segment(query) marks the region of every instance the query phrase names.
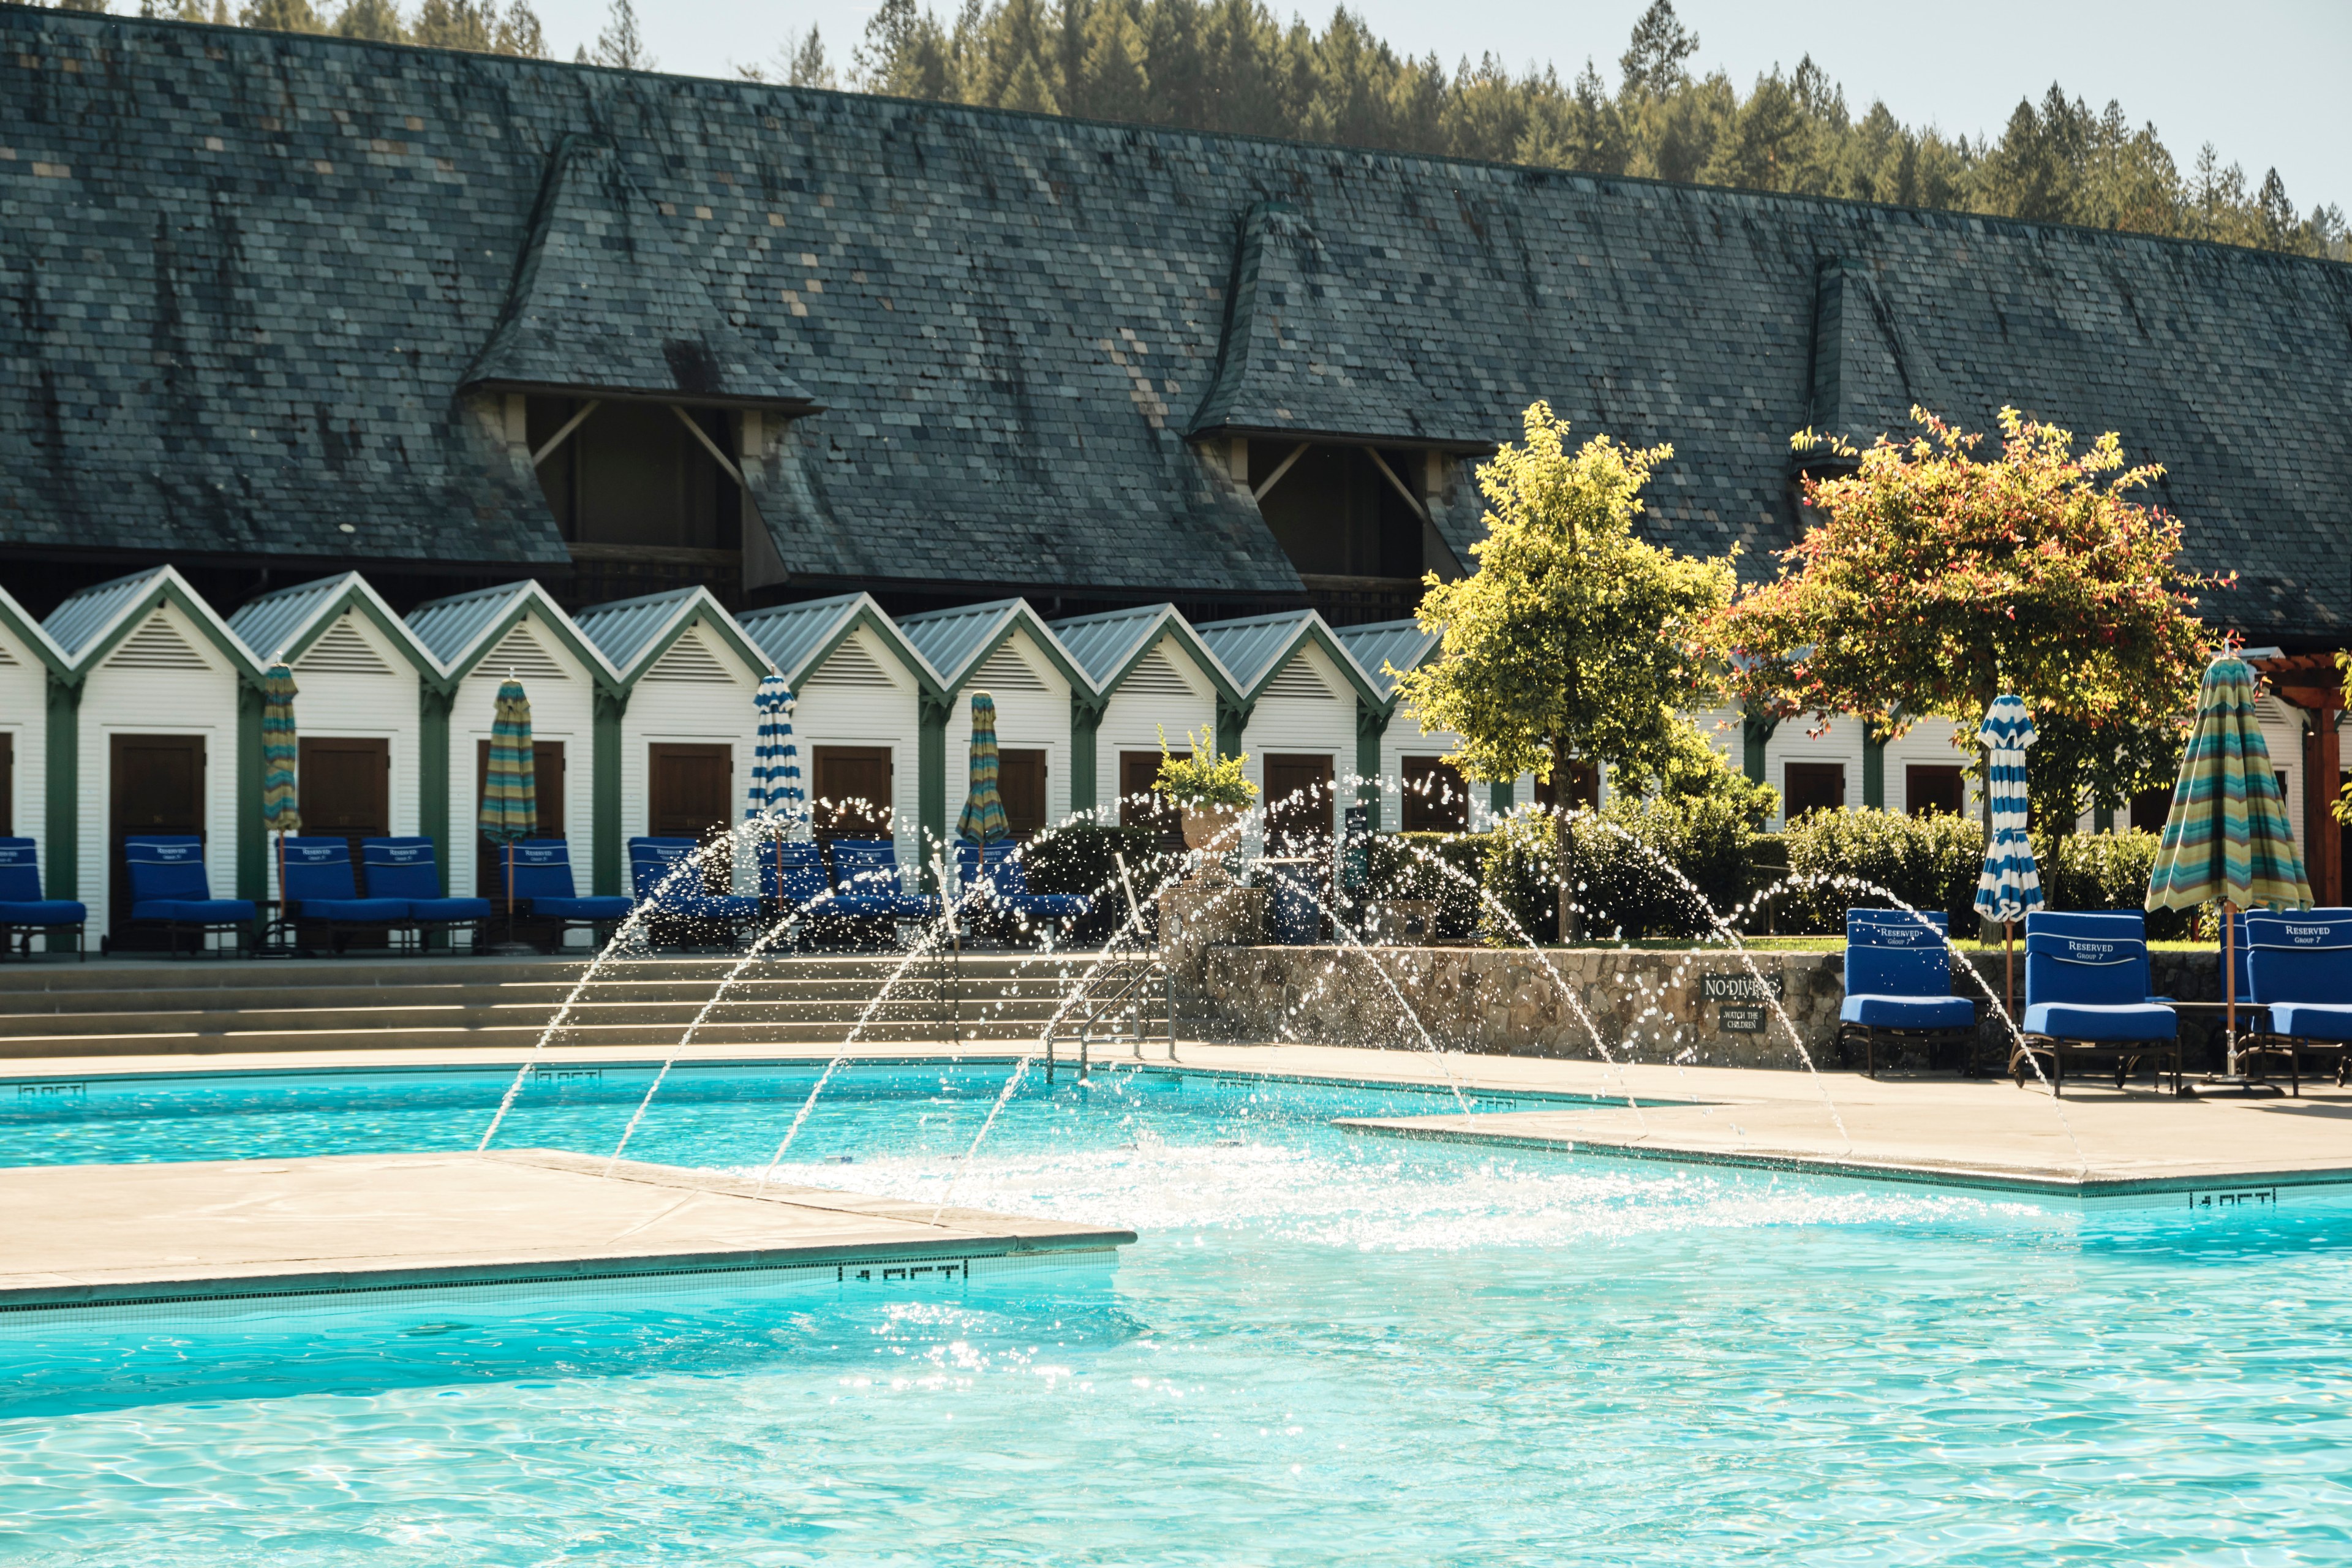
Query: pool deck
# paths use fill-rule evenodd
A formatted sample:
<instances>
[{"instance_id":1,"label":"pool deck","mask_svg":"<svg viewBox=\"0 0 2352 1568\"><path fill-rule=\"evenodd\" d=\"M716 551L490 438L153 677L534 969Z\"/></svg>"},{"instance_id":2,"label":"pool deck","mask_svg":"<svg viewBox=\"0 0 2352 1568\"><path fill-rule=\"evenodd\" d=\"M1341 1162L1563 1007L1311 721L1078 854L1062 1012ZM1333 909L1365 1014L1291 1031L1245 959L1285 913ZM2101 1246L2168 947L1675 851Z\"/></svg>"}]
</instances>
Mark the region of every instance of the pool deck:
<instances>
[{"instance_id":1,"label":"pool deck","mask_svg":"<svg viewBox=\"0 0 2352 1568\"><path fill-rule=\"evenodd\" d=\"M957 1209L788 1185L640 1163L542 1151L44 1167L0 1170L0 1202L7 1240L0 1258L0 1321L60 1310L196 1306L489 1286L590 1290L625 1281L739 1273L750 1283L788 1278L852 1287L950 1283L982 1268L1111 1257L1134 1233Z\"/></svg>"},{"instance_id":2,"label":"pool deck","mask_svg":"<svg viewBox=\"0 0 2352 1568\"><path fill-rule=\"evenodd\" d=\"M2137 1084L2125 1090L2077 1079L2060 1101L2041 1089L1941 1075L1867 1079L1853 1074L1593 1062L1280 1044L1236 1045L1181 1041L1179 1064L1191 1071L1431 1087L1457 1083L1486 1104L1518 1097L1589 1097L1501 1106L1475 1114L1351 1120L1342 1124L1369 1135L1429 1138L1589 1153L1931 1184L2066 1199L2200 1203L2273 1202L2293 1189L2352 1188L2352 1091L2307 1081L2300 1098L2220 1091L2180 1100ZM530 1051L478 1048L235 1053L44 1058L0 1079L30 1089L110 1078L217 1072L295 1073L373 1068L502 1069L532 1060L551 1068L643 1065L656 1059L641 1049L577 1046ZM1026 1047L894 1042L851 1049L851 1060L1010 1063ZM679 1060L714 1065L824 1062L833 1047L730 1045L691 1047Z\"/></svg>"}]
</instances>

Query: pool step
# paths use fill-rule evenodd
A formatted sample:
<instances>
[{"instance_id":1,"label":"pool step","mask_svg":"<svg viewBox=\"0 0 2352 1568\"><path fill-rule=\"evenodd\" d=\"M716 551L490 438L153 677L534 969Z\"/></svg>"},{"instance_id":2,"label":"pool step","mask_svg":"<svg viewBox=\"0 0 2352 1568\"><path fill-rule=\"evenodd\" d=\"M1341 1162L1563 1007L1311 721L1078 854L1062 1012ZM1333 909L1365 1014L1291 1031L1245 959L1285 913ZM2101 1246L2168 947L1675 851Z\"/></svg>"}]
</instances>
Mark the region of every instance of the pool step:
<instances>
[{"instance_id":1,"label":"pool step","mask_svg":"<svg viewBox=\"0 0 2352 1568\"><path fill-rule=\"evenodd\" d=\"M903 955L794 954L747 966L697 1026L696 1020L734 967L733 960L637 959L612 963L573 998L586 966L573 960L339 960L131 962L0 966L0 1059L183 1052L493 1047L532 1044L567 997L572 1006L556 1043L656 1048L677 1043L691 1026L699 1043L730 1045L1035 1039L1061 1008L1069 985L1095 963L1094 953L982 953L905 963Z\"/></svg>"}]
</instances>

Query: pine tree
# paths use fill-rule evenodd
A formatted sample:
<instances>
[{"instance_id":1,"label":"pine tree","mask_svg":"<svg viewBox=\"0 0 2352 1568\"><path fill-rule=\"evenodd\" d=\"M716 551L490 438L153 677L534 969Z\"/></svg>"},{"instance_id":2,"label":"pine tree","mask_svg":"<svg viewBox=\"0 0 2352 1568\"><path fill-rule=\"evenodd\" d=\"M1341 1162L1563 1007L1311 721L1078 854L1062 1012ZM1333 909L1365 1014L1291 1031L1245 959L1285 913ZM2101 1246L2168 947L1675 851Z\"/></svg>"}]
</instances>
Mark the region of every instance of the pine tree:
<instances>
[{"instance_id":1,"label":"pine tree","mask_svg":"<svg viewBox=\"0 0 2352 1568\"><path fill-rule=\"evenodd\" d=\"M1699 50L1700 37L1684 26L1668 0L1654 0L1635 25L1627 49L1620 58L1622 95L1633 99L1663 97L1689 84L1687 62Z\"/></svg>"},{"instance_id":2,"label":"pine tree","mask_svg":"<svg viewBox=\"0 0 2352 1568\"><path fill-rule=\"evenodd\" d=\"M652 70L658 67L658 60L646 51L637 23L632 0L614 0L607 26L599 34L592 58L593 63L609 68L634 70ZM449 0L453 6L464 4L464 0Z\"/></svg>"},{"instance_id":3,"label":"pine tree","mask_svg":"<svg viewBox=\"0 0 2352 1568\"><path fill-rule=\"evenodd\" d=\"M406 33L392 0L347 0L334 25L334 32L341 37L378 42L397 43L406 41Z\"/></svg>"},{"instance_id":4,"label":"pine tree","mask_svg":"<svg viewBox=\"0 0 2352 1568\"><path fill-rule=\"evenodd\" d=\"M249 28L299 33L319 33L326 31L320 20L307 0L247 0L237 16L239 25Z\"/></svg>"},{"instance_id":5,"label":"pine tree","mask_svg":"<svg viewBox=\"0 0 2352 1568\"><path fill-rule=\"evenodd\" d=\"M834 71L827 60L818 26L813 24L808 33L788 59L787 84L794 87L835 89L837 83Z\"/></svg>"}]
</instances>

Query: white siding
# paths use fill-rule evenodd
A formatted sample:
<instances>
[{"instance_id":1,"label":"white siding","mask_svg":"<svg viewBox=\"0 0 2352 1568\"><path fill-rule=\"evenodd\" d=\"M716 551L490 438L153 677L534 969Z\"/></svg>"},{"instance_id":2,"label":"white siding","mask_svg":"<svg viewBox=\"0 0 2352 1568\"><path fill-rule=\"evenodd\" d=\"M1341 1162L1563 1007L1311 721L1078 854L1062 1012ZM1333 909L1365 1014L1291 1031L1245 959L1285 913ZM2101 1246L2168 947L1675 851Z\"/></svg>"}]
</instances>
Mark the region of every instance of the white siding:
<instances>
[{"instance_id":1,"label":"white siding","mask_svg":"<svg viewBox=\"0 0 2352 1568\"><path fill-rule=\"evenodd\" d=\"M189 616L175 606L167 605L138 616L138 629L91 671L85 683L79 712L79 784L82 803L78 876L93 937L111 925L111 736L124 733L197 735L205 741L204 810L206 874L214 898L236 897L237 670ZM142 662L142 648L160 649L165 661L187 660L189 668L157 668ZM142 637L142 631L160 621L158 629Z\"/></svg>"},{"instance_id":2,"label":"white siding","mask_svg":"<svg viewBox=\"0 0 2352 1568\"><path fill-rule=\"evenodd\" d=\"M382 738L387 741L390 766L388 802L391 834L399 837L422 832L420 797L421 721L419 676L408 655L362 615L349 612L291 665L298 693L294 707L299 736L323 738ZM277 868L273 853L267 876L276 897ZM379 671L363 669L370 654Z\"/></svg>"},{"instance_id":3,"label":"white siding","mask_svg":"<svg viewBox=\"0 0 2352 1568\"><path fill-rule=\"evenodd\" d=\"M3 825L6 836L32 838L36 844L45 892L51 871L46 831L47 732L47 679L45 668L30 647L0 626L0 731L9 735L14 766L11 777L12 820Z\"/></svg>"},{"instance_id":4,"label":"white siding","mask_svg":"<svg viewBox=\"0 0 2352 1568\"><path fill-rule=\"evenodd\" d=\"M892 753L894 837L902 862L911 866L918 862L919 710L918 680L885 641L869 627L860 626L822 664L799 676L793 718L794 736L804 787L814 795L814 750L822 745L887 747Z\"/></svg>"},{"instance_id":5,"label":"white siding","mask_svg":"<svg viewBox=\"0 0 2352 1568\"><path fill-rule=\"evenodd\" d=\"M649 748L654 744L723 744L730 748L732 788L728 821L740 821L749 785L759 717L753 700L760 676L748 670L731 647L703 627L699 618L634 687L622 721L621 814L624 839L650 833Z\"/></svg>"},{"instance_id":6,"label":"white siding","mask_svg":"<svg viewBox=\"0 0 2352 1568\"><path fill-rule=\"evenodd\" d=\"M1205 731L1213 738L1215 720L1214 688L1203 670L1177 637L1164 634L1153 652L1139 662L1127 682L1112 689L1097 735L1097 799L1105 822L1118 822L1120 788L1119 756L1123 751L1159 751L1163 728L1170 750L1181 752L1188 748L1187 735ZM1182 695L1164 689L1172 678L1187 689Z\"/></svg>"},{"instance_id":7,"label":"white siding","mask_svg":"<svg viewBox=\"0 0 2352 1568\"><path fill-rule=\"evenodd\" d=\"M1069 815L1070 723L1070 686L1025 631L1016 629L1001 649L967 678L948 720L945 750L946 826L950 837L969 791L970 700L974 691L987 690L995 701L999 749L1044 749L1047 753L1046 821L1058 824ZM989 670L1009 653L1017 662L1012 668L1027 676L1023 684L990 680ZM900 835L902 858L907 853L907 835Z\"/></svg>"},{"instance_id":8,"label":"white siding","mask_svg":"<svg viewBox=\"0 0 2352 1568\"><path fill-rule=\"evenodd\" d=\"M1356 772L1356 703L1354 689L1321 648L1310 644L1300 647L1266 688L1251 712L1244 733L1248 776L1260 789L1260 805L1264 805L1264 757L1268 754L1329 756L1336 794L1333 814L1335 829L1343 820L1344 806L1354 799L1351 782ZM1253 855L1263 850L1262 816L1252 820L1244 847ZM1310 678L1329 693L1327 698L1274 693L1308 689L1302 678ZM1335 858L1340 835L1334 833Z\"/></svg>"},{"instance_id":9,"label":"white siding","mask_svg":"<svg viewBox=\"0 0 2352 1568\"><path fill-rule=\"evenodd\" d=\"M1453 731L1424 731L1410 705L1398 706L1381 739L1380 775L1380 822L1382 831L1398 831L1403 822L1402 782L1404 763L1407 758L1447 758L1459 748L1460 739ZM1470 831L1486 831L1496 821L1491 784L1473 781L1468 783ZM1532 799L1533 783L1528 779L1528 798Z\"/></svg>"},{"instance_id":10,"label":"white siding","mask_svg":"<svg viewBox=\"0 0 2352 1568\"><path fill-rule=\"evenodd\" d=\"M491 738L498 689L511 668L520 678L531 705L533 742L562 742L565 751L565 818L562 833L569 841L576 886L584 894L593 884L593 689L592 674L535 610L524 617L459 685L450 716L450 889L459 897L475 888L478 809L476 773L478 744ZM539 653L527 658L510 639L516 632L524 632Z\"/></svg>"}]
</instances>

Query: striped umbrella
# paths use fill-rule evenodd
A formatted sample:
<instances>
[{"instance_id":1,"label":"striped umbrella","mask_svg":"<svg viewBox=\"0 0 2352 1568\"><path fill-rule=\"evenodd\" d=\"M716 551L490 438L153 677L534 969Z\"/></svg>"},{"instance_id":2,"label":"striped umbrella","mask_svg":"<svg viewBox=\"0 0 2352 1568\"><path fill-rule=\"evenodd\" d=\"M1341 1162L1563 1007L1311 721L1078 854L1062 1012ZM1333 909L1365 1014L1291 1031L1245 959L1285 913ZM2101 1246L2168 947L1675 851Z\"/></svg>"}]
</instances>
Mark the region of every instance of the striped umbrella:
<instances>
[{"instance_id":1,"label":"striped umbrella","mask_svg":"<svg viewBox=\"0 0 2352 1568\"><path fill-rule=\"evenodd\" d=\"M478 830L493 844L508 847L507 903L509 923L513 908L511 846L537 831L536 786L530 706L522 684L510 673L498 692L482 797L478 815Z\"/></svg>"},{"instance_id":2,"label":"striped umbrella","mask_svg":"<svg viewBox=\"0 0 2352 1568\"><path fill-rule=\"evenodd\" d=\"M957 824L957 836L961 841L982 846L1010 838L1011 833L999 790L1000 762L997 743L995 705L989 692L974 692L971 704L972 727L969 760L969 793Z\"/></svg>"},{"instance_id":3,"label":"striped umbrella","mask_svg":"<svg viewBox=\"0 0 2352 1568\"><path fill-rule=\"evenodd\" d=\"M1990 832L1974 905L1984 920L2001 924L2004 937L2005 1003L2011 1017L2015 1017L2013 925L2043 903L2037 868L2028 832L2029 804L2025 750L2038 738L2031 713L2019 696L2003 693L1989 708L1977 737L1988 752L1987 791Z\"/></svg>"},{"instance_id":4,"label":"striped umbrella","mask_svg":"<svg viewBox=\"0 0 2352 1568\"><path fill-rule=\"evenodd\" d=\"M2213 658L2200 682L2195 720L2180 768L2146 900L2147 909L2192 909L2218 900L2221 904L2228 1035L2234 1073L2235 1009L2234 908L2309 909L2313 900L2265 742L2256 721L2254 676L2242 659L2226 650Z\"/></svg>"},{"instance_id":5,"label":"striped umbrella","mask_svg":"<svg viewBox=\"0 0 2352 1568\"><path fill-rule=\"evenodd\" d=\"M267 672L262 685L263 703L261 721L263 764L261 811L265 831L279 835L279 897L284 897L284 837L300 830L302 823L299 806L299 742L293 700L299 692L290 672L281 657Z\"/></svg>"},{"instance_id":6,"label":"striped umbrella","mask_svg":"<svg viewBox=\"0 0 2352 1568\"><path fill-rule=\"evenodd\" d=\"M796 700L779 673L772 671L761 679L753 700L760 716L746 820L771 819L788 833L803 817L804 795L791 719Z\"/></svg>"}]
</instances>

